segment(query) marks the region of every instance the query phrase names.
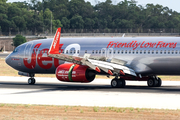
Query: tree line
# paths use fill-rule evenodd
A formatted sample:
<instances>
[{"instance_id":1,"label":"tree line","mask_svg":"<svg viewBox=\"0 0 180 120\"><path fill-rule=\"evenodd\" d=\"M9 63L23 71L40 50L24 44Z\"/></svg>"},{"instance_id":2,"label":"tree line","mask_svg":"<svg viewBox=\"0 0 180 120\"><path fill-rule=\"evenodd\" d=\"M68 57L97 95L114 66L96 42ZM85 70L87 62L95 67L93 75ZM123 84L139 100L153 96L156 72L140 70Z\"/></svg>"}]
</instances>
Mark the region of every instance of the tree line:
<instances>
[{"instance_id":1,"label":"tree line","mask_svg":"<svg viewBox=\"0 0 180 120\"><path fill-rule=\"evenodd\" d=\"M177 29L180 33L180 13L176 12L169 8L158 4L156 5L152 4L148 4L145 6L138 5L135 0L125 0L120 2L116 5L113 5L111 0L106 0L105 2L101 2L93 6L90 2L86 2L83 0L41 0L43 1L35 0L30 0L30 2L19 2L7 3L7 0L0 0L0 32L12 32L31 31L34 33L38 33L55 31L57 27L61 27L64 29L140 29L138 30L147 29L161 29L159 28L168 29Z\"/></svg>"}]
</instances>

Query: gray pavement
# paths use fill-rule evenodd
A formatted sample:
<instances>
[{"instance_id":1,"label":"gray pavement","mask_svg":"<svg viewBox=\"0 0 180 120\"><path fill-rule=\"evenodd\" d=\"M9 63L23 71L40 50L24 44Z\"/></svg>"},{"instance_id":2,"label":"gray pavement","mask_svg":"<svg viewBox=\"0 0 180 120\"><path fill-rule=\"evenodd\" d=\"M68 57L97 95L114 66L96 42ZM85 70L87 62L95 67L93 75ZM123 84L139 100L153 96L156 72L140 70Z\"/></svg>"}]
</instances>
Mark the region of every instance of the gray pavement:
<instances>
[{"instance_id":1,"label":"gray pavement","mask_svg":"<svg viewBox=\"0 0 180 120\"><path fill-rule=\"evenodd\" d=\"M28 104L58 105L89 106L115 107L124 107L147 108L170 109L180 109L180 103L179 105L180 97L180 82L170 81L163 81L163 85L159 88L154 87L152 88L147 87L146 82L127 81L127 88L117 88L115 89L111 88L110 83L111 80L107 79L97 79L92 82L87 84L83 83L67 83L58 81L56 78L36 78L37 82L35 85L27 85L27 79L29 78L23 77L10 77L0 76L0 103Z\"/></svg>"},{"instance_id":2,"label":"gray pavement","mask_svg":"<svg viewBox=\"0 0 180 120\"><path fill-rule=\"evenodd\" d=\"M5 53L0 53L0 58L5 58L11 53L9 52Z\"/></svg>"}]
</instances>

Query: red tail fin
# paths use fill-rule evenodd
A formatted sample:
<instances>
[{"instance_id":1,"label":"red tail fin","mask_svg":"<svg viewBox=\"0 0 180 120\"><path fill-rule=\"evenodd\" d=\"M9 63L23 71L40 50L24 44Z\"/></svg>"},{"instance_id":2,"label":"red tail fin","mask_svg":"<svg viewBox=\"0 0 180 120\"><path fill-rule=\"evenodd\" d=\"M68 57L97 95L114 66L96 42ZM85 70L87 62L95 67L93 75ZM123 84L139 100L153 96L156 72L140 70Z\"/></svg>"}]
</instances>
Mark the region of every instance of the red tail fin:
<instances>
[{"instance_id":1,"label":"red tail fin","mask_svg":"<svg viewBox=\"0 0 180 120\"><path fill-rule=\"evenodd\" d=\"M50 48L49 50L49 54L59 54L59 45L61 32L61 28L58 28L55 35Z\"/></svg>"}]
</instances>

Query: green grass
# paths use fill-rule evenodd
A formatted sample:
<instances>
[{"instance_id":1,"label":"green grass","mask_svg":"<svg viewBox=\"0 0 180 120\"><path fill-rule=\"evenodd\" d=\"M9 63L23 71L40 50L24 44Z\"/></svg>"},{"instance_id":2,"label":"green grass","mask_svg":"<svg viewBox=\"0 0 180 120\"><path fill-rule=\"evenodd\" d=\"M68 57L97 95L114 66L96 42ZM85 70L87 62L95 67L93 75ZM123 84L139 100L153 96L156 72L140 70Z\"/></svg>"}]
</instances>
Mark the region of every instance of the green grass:
<instances>
[{"instance_id":1,"label":"green grass","mask_svg":"<svg viewBox=\"0 0 180 120\"><path fill-rule=\"evenodd\" d=\"M99 107L95 107L97 106L93 107L93 110L94 112L98 112L99 111Z\"/></svg>"}]
</instances>

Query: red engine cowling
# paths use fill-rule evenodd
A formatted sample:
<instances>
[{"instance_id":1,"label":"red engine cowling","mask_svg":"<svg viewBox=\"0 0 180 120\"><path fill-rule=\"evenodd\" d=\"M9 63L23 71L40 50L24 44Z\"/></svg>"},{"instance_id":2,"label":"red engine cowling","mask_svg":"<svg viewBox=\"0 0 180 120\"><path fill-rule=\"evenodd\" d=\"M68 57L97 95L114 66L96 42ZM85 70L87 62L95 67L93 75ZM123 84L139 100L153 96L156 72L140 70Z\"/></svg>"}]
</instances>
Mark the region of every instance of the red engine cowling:
<instances>
[{"instance_id":1,"label":"red engine cowling","mask_svg":"<svg viewBox=\"0 0 180 120\"><path fill-rule=\"evenodd\" d=\"M94 80L95 76L96 75L94 71L90 70L87 66L79 65L70 63L66 63L66 64L59 65L56 70L56 75L57 79L61 81L72 82L83 82L85 83L90 82Z\"/></svg>"}]
</instances>

